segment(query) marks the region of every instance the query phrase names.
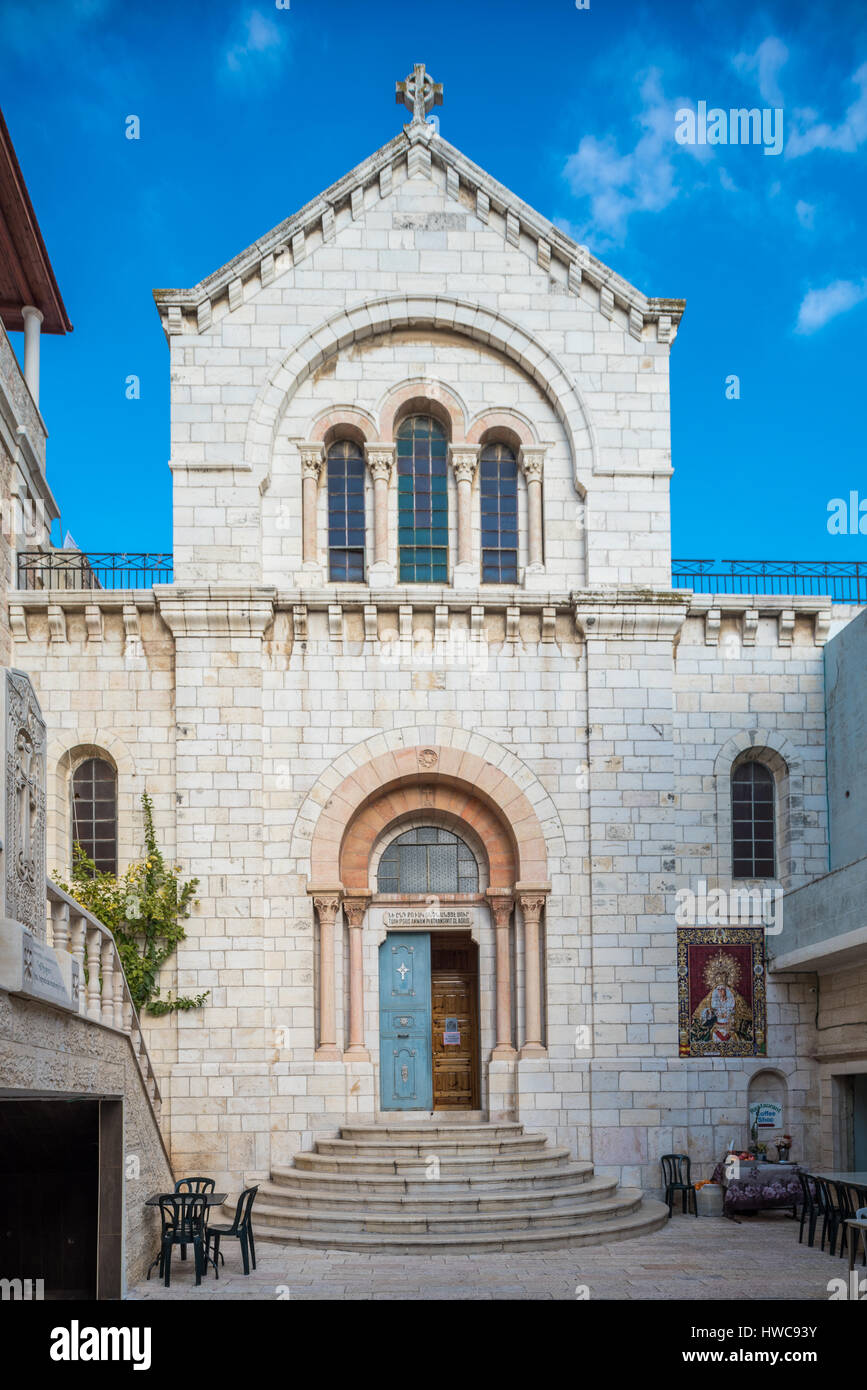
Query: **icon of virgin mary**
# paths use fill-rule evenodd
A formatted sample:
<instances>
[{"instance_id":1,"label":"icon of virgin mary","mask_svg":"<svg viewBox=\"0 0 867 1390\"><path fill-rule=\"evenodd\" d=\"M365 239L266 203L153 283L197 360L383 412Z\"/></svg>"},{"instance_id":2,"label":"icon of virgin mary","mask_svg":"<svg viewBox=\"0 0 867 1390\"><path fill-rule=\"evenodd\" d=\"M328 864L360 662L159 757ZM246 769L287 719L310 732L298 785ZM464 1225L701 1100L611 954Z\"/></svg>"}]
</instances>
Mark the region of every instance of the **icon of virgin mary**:
<instances>
[{"instance_id":1,"label":"icon of virgin mary","mask_svg":"<svg viewBox=\"0 0 867 1390\"><path fill-rule=\"evenodd\" d=\"M740 966L735 956L720 950L706 964L703 978L709 992L702 998L692 1014L691 1029L694 1042L715 1044L724 1050L731 1045L749 1041L752 1036L753 1019L751 1007L737 989L741 973Z\"/></svg>"}]
</instances>

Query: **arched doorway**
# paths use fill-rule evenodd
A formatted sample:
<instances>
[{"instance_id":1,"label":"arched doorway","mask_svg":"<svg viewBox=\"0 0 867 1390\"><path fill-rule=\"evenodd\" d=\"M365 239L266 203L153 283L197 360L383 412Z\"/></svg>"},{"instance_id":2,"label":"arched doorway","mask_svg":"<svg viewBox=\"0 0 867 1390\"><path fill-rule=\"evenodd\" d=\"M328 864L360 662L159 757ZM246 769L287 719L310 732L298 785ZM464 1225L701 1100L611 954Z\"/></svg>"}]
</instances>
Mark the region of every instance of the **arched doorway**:
<instances>
[{"instance_id":1,"label":"arched doorway","mask_svg":"<svg viewBox=\"0 0 867 1390\"><path fill-rule=\"evenodd\" d=\"M461 930L462 912L457 904L478 902L482 866L466 839L439 823L415 825L390 839L377 860L375 903L385 907L386 937L379 949L380 1101L382 1110L477 1110L480 1106L481 1082L479 1022L479 952L469 930ZM450 914L458 926L438 930Z\"/></svg>"}]
</instances>

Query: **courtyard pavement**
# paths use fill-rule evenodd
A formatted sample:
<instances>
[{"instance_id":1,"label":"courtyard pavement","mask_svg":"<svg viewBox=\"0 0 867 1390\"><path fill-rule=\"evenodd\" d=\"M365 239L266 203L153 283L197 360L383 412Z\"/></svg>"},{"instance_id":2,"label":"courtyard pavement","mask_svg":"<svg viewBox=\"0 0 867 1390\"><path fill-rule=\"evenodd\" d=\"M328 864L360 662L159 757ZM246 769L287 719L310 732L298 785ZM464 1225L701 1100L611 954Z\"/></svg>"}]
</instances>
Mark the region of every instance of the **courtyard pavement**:
<instances>
[{"instance_id":1,"label":"courtyard pavement","mask_svg":"<svg viewBox=\"0 0 867 1390\"><path fill-rule=\"evenodd\" d=\"M237 1242L224 1242L226 1263L217 1282L211 1272L196 1290L192 1262L173 1258L171 1287L167 1289L153 1276L130 1289L129 1300L245 1299L338 1300L573 1300L577 1298L679 1301L706 1300L829 1299L828 1280L847 1277L847 1260L798 1243L798 1223L785 1214L768 1212L742 1218L740 1224L724 1218L699 1218L677 1214L661 1230L648 1236L605 1245L541 1253L429 1256L378 1255L336 1251L325 1252L261 1241L257 1249L258 1269L244 1277Z\"/></svg>"}]
</instances>

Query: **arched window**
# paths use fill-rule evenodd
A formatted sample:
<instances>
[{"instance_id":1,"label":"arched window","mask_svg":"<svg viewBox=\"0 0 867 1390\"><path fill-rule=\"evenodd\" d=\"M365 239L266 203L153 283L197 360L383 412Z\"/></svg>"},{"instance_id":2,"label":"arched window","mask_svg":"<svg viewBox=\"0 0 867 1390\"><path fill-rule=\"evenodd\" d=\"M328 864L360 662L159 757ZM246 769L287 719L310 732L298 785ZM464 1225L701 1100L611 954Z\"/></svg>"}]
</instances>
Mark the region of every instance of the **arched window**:
<instances>
[{"instance_id":1,"label":"arched window","mask_svg":"<svg viewBox=\"0 0 867 1390\"><path fill-rule=\"evenodd\" d=\"M517 583L517 465L513 451L503 444L489 444L482 449L480 460L482 583Z\"/></svg>"},{"instance_id":2,"label":"arched window","mask_svg":"<svg viewBox=\"0 0 867 1390\"><path fill-rule=\"evenodd\" d=\"M379 862L377 878L379 893L476 893L479 887L478 863L468 845L452 832L433 826L406 831L388 845Z\"/></svg>"},{"instance_id":3,"label":"arched window","mask_svg":"<svg viewBox=\"0 0 867 1390\"><path fill-rule=\"evenodd\" d=\"M344 440L330 446L327 456L328 519L329 575L331 581L346 582L363 582L365 577L365 463L361 448L353 442Z\"/></svg>"},{"instance_id":4,"label":"arched window","mask_svg":"<svg viewBox=\"0 0 867 1390\"><path fill-rule=\"evenodd\" d=\"M775 784L773 774L764 764L754 760L747 760L734 767L731 778L733 843L733 878L775 878Z\"/></svg>"},{"instance_id":5,"label":"arched window","mask_svg":"<svg viewBox=\"0 0 867 1390\"><path fill-rule=\"evenodd\" d=\"M339 443L333 443L328 452L328 576L333 581L364 583L364 456L357 444L347 439L340 439Z\"/></svg>"},{"instance_id":6,"label":"arched window","mask_svg":"<svg viewBox=\"0 0 867 1390\"><path fill-rule=\"evenodd\" d=\"M90 758L80 764L73 773L71 784L71 811L72 845L79 844L100 871L117 873L117 783L115 768L104 759Z\"/></svg>"},{"instance_id":7,"label":"arched window","mask_svg":"<svg viewBox=\"0 0 867 1390\"><path fill-rule=\"evenodd\" d=\"M399 575L400 582L448 582L447 438L442 428L432 417L416 416L407 419L400 425L397 436Z\"/></svg>"}]
</instances>

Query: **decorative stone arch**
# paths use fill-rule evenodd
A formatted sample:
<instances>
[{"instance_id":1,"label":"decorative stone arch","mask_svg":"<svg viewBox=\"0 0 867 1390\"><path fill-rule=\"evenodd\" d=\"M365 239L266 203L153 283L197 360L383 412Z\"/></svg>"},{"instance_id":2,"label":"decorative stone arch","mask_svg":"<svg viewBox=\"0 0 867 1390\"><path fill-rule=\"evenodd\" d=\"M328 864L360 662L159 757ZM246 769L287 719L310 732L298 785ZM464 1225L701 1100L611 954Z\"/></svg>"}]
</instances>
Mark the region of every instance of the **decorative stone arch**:
<instances>
[{"instance_id":1,"label":"decorative stone arch","mask_svg":"<svg viewBox=\"0 0 867 1390\"><path fill-rule=\"evenodd\" d=\"M736 766L749 760L761 762L773 774L776 790L775 805L777 880L787 891L804 883L809 879L804 870L805 850L803 838L804 772L802 758L787 738L772 729L741 730L728 739L718 752L715 762L718 871L721 882L731 880L733 867L732 840L731 775Z\"/></svg>"},{"instance_id":2,"label":"decorative stone arch","mask_svg":"<svg viewBox=\"0 0 867 1390\"><path fill-rule=\"evenodd\" d=\"M444 426L450 443L463 443L466 437L467 408L455 390L440 381L427 378L411 378L389 389L378 405L379 441L384 444L392 443L400 423L411 414L429 414Z\"/></svg>"},{"instance_id":3,"label":"decorative stone arch","mask_svg":"<svg viewBox=\"0 0 867 1390\"><path fill-rule=\"evenodd\" d=\"M334 957L339 914L343 905L349 929L349 1056L365 1053L363 1034L364 1007L362 925L371 896L370 864L384 831L428 812L446 818L458 835L464 826L483 845L491 880L486 892L495 925L497 993L495 1057L514 1056L511 1038L511 912L517 902L523 923L524 973L524 1056L546 1055L543 1040L541 920L558 856L566 852L562 828L549 796L522 762L488 739L459 729L439 727L396 731L374 737L340 757L314 787L299 812L290 849L300 876L307 866L307 890L319 920L318 982L320 1035L316 1056L329 1060L341 1056L337 1043Z\"/></svg>"},{"instance_id":4,"label":"decorative stone arch","mask_svg":"<svg viewBox=\"0 0 867 1390\"><path fill-rule=\"evenodd\" d=\"M385 831L397 833L407 823L437 823L481 845L485 859L490 888L513 889L517 880L516 859L508 825L486 804L463 787L443 782L438 784L423 783L415 786L394 785L366 803L348 826L340 851L339 880L348 896L376 891L374 852Z\"/></svg>"},{"instance_id":5,"label":"decorative stone arch","mask_svg":"<svg viewBox=\"0 0 867 1390\"><path fill-rule=\"evenodd\" d=\"M70 787L73 772L83 762L91 758L101 758L114 767L117 779L118 870L122 871L137 855L135 831L135 812L137 800L144 788L144 777L137 774L133 757L127 745L112 731L96 727L87 730L67 731L50 739L47 754L48 827L47 842L49 872L68 873L71 869Z\"/></svg>"},{"instance_id":6,"label":"decorative stone arch","mask_svg":"<svg viewBox=\"0 0 867 1390\"><path fill-rule=\"evenodd\" d=\"M506 444L514 450L517 459L521 448L538 446L539 442L537 431L529 419L517 411L510 409L483 412L474 418L467 434L467 443L481 446L485 444L498 442Z\"/></svg>"},{"instance_id":7,"label":"decorative stone arch","mask_svg":"<svg viewBox=\"0 0 867 1390\"><path fill-rule=\"evenodd\" d=\"M544 831L531 801L503 770L476 753L456 747L427 744L398 748L375 755L368 763L354 769L337 785L317 820L311 844L310 869L312 883L343 883L342 873L349 874L353 891L366 891L369 855L377 833L387 821L417 811L424 788L447 810L487 833L492 886L506 887L506 875L511 875L511 885L521 882L539 886L548 882L548 858Z\"/></svg>"},{"instance_id":8,"label":"decorative stone arch","mask_svg":"<svg viewBox=\"0 0 867 1390\"><path fill-rule=\"evenodd\" d=\"M377 439L377 423L367 411L355 406L333 406L322 413L312 424L307 437L312 442L321 443L326 451L330 445L338 440L348 438L362 446Z\"/></svg>"},{"instance_id":9,"label":"decorative stone arch","mask_svg":"<svg viewBox=\"0 0 867 1390\"><path fill-rule=\"evenodd\" d=\"M244 465L252 471L262 491L266 486L276 434L286 405L305 381L330 358L354 342L407 327L436 329L480 341L518 365L534 382L552 406L563 427L572 460L575 487L584 498L599 454L592 419L573 378L558 358L522 326L493 309L448 296L395 294L365 301L331 315L302 338L270 372L260 390L249 417L244 446Z\"/></svg>"}]
</instances>

